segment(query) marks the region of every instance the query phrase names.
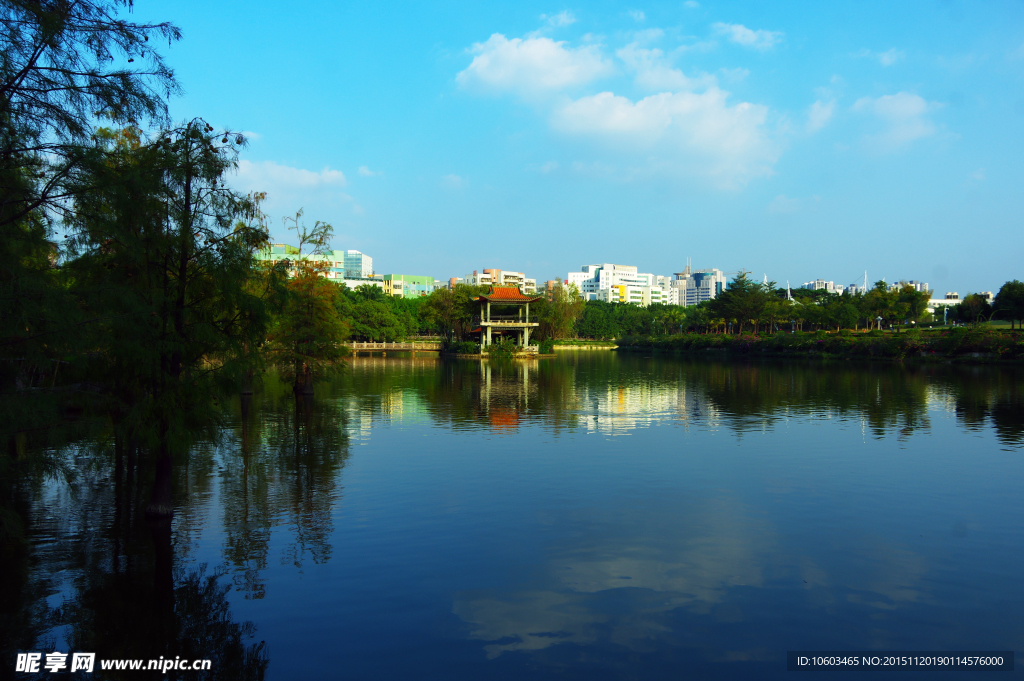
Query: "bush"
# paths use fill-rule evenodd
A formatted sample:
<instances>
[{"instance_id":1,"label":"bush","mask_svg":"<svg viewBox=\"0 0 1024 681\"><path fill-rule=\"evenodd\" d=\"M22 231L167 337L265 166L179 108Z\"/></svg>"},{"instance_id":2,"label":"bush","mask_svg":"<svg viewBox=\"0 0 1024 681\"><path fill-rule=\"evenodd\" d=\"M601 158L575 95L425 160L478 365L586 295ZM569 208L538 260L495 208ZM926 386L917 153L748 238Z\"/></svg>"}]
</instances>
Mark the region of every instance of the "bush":
<instances>
[{"instance_id":1,"label":"bush","mask_svg":"<svg viewBox=\"0 0 1024 681\"><path fill-rule=\"evenodd\" d=\"M556 342L552 339L547 339L539 343L539 354L548 354L552 353Z\"/></svg>"},{"instance_id":2,"label":"bush","mask_svg":"<svg viewBox=\"0 0 1024 681\"><path fill-rule=\"evenodd\" d=\"M840 333L776 334L768 336L701 334L689 334L656 337L644 336L632 336L619 339L618 344L624 348L639 348L680 354L704 350L723 350L738 354L763 355L796 355L902 359L914 356L937 356L956 357L975 353L1005 359L1018 359L1024 357L1024 334L1013 335L988 329L959 328L950 331L922 333L916 330L898 334L886 334L877 330L860 334Z\"/></svg>"},{"instance_id":3,"label":"bush","mask_svg":"<svg viewBox=\"0 0 1024 681\"><path fill-rule=\"evenodd\" d=\"M510 339L506 339L492 344L488 349L489 357L493 359L509 359L513 357L517 349L515 342Z\"/></svg>"},{"instance_id":4,"label":"bush","mask_svg":"<svg viewBox=\"0 0 1024 681\"><path fill-rule=\"evenodd\" d=\"M445 352L461 354L477 354L480 352L480 348L479 344L473 341L453 341L445 345Z\"/></svg>"}]
</instances>

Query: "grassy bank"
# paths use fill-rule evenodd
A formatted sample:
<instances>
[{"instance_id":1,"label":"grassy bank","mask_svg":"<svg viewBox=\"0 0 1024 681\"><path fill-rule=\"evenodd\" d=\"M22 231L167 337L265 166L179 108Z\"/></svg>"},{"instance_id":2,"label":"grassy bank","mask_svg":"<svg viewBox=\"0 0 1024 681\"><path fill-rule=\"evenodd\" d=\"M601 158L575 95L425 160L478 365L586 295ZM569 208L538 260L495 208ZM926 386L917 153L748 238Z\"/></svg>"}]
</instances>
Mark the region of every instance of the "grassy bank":
<instances>
[{"instance_id":1,"label":"grassy bank","mask_svg":"<svg viewBox=\"0 0 1024 681\"><path fill-rule=\"evenodd\" d=\"M718 351L731 354L773 357L794 357L886 359L891 360L924 359L984 362L999 361L1024 362L1024 334L1001 332L988 329L962 329L928 332L914 331L896 334L875 331L864 333L781 333L770 335L685 334L669 336L629 336L616 341L620 351L653 351L683 354Z\"/></svg>"},{"instance_id":2,"label":"grassy bank","mask_svg":"<svg viewBox=\"0 0 1024 681\"><path fill-rule=\"evenodd\" d=\"M572 349L601 349L614 348L616 345L616 341L612 340L565 339L553 340L553 348Z\"/></svg>"}]
</instances>

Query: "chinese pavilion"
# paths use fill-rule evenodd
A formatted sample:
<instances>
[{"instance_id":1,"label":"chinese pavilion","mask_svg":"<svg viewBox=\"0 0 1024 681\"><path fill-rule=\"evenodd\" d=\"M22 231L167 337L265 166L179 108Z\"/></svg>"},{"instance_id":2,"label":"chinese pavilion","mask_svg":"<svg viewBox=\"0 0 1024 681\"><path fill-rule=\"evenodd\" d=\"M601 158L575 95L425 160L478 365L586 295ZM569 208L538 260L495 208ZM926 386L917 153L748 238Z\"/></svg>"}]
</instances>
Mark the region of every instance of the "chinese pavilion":
<instances>
[{"instance_id":1,"label":"chinese pavilion","mask_svg":"<svg viewBox=\"0 0 1024 681\"><path fill-rule=\"evenodd\" d=\"M528 296L523 294L517 286L490 286L488 292L473 299L480 304L479 329L481 347L486 348L493 344L494 336L514 336L519 347L529 347L530 330L539 326L535 316L531 318L529 309L530 303L539 300L542 296ZM492 314L492 307L497 309L498 314ZM510 311L514 308L514 314Z\"/></svg>"}]
</instances>

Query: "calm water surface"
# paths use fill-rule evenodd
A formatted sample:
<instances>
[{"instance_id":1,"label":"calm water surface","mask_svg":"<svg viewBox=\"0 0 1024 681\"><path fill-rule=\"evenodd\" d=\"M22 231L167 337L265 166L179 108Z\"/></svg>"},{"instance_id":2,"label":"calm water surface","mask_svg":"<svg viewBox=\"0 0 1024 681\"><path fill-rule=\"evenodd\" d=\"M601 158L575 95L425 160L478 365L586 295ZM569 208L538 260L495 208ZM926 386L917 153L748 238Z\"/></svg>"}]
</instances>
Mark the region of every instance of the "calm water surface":
<instances>
[{"instance_id":1,"label":"calm water surface","mask_svg":"<svg viewBox=\"0 0 1024 681\"><path fill-rule=\"evenodd\" d=\"M271 378L253 399L227 405L224 439L192 453L178 469L179 502L168 536L132 517L131 503L113 503L110 464L95 463L73 490L51 484L33 499L33 559L24 591L25 624L55 645L138 658L164 654L163 639L222 665L214 678L238 677L264 650L270 679L641 679L785 677L786 650L1024 650L1024 376L1018 368L825 364L724 364L579 351L528 363L443 362L432 358L355 358L346 373L299 402ZM974 678L973 672L952 672L947 678Z\"/></svg>"}]
</instances>

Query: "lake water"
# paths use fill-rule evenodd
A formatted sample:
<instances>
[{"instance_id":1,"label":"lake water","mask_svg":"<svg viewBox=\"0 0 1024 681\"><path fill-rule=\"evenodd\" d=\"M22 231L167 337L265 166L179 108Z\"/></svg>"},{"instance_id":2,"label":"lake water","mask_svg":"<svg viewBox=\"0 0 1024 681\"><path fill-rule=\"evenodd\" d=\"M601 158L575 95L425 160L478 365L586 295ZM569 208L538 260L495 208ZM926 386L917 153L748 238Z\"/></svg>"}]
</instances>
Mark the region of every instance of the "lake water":
<instances>
[{"instance_id":1,"label":"lake water","mask_svg":"<svg viewBox=\"0 0 1024 681\"><path fill-rule=\"evenodd\" d=\"M169 529L149 525L135 512L148 492L116 475L102 444L75 454L86 471L73 490L50 483L31 496L32 560L24 569L20 614L39 649L94 650L102 657L211 656L214 678L245 678L266 661L269 679L599 679L786 678L787 650L1024 650L1024 373L1018 368L832 363L721 363L596 352L565 352L555 359L499 364L417 357L356 357L342 376L318 386L315 397L297 400L271 377L253 399L226 404L224 438L194 451L177 469L175 518ZM928 672L928 678L989 678L993 672Z\"/></svg>"}]
</instances>

